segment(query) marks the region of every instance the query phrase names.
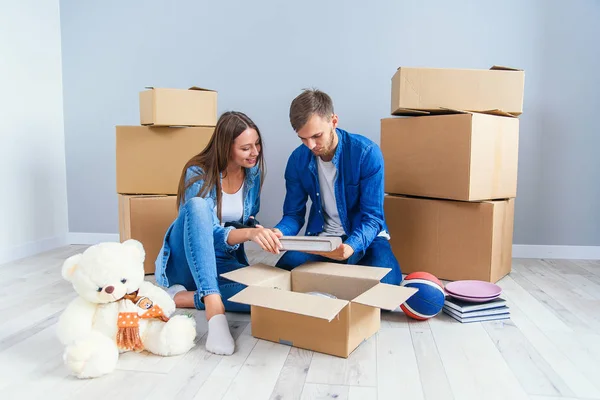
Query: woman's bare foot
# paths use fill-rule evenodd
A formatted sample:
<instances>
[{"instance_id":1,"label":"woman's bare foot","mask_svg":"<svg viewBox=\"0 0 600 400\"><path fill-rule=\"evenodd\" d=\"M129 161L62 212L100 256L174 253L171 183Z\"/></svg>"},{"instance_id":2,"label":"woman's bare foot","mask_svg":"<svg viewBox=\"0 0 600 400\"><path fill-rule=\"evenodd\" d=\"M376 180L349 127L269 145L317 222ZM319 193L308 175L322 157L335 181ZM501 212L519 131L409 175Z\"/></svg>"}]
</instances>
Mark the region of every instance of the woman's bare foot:
<instances>
[{"instance_id":1,"label":"woman's bare foot","mask_svg":"<svg viewBox=\"0 0 600 400\"><path fill-rule=\"evenodd\" d=\"M206 314L206 319L209 320L214 316L220 314L225 314L225 309L222 300L221 296L218 294L211 294L204 297L203 300L205 306Z\"/></svg>"},{"instance_id":2,"label":"woman's bare foot","mask_svg":"<svg viewBox=\"0 0 600 400\"><path fill-rule=\"evenodd\" d=\"M175 303L177 308L195 308L194 297L195 292L191 291L180 291L174 295L173 299Z\"/></svg>"}]
</instances>

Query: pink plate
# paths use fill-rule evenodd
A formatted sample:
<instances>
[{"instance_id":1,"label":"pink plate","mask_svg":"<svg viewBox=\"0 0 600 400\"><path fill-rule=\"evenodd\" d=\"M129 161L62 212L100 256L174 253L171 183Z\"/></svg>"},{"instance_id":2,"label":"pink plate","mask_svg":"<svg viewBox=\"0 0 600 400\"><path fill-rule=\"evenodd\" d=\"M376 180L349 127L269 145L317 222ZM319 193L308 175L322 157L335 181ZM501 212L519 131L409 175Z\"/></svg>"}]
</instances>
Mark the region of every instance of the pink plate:
<instances>
[{"instance_id":1,"label":"pink plate","mask_svg":"<svg viewBox=\"0 0 600 400\"><path fill-rule=\"evenodd\" d=\"M448 295L454 298L455 298L466 301L466 302L477 303L484 303L495 299L499 297L499 295L497 296L487 297L483 298L479 297L480 298L472 297L467 297L458 295L448 292L447 293Z\"/></svg>"},{"instance_id":2,"label":"pink plate","mask_svg":"<svg viewBox=\"0 0 600 400\"><path fill-rule=\"evenodd\" d=\"M446 291L451 294L471 298L486 298L488 299L499 296L502 292L502 288L495 284L488 282L476 280L463 280L449 283L445 286Z\"/></svg>"}]
</instances>

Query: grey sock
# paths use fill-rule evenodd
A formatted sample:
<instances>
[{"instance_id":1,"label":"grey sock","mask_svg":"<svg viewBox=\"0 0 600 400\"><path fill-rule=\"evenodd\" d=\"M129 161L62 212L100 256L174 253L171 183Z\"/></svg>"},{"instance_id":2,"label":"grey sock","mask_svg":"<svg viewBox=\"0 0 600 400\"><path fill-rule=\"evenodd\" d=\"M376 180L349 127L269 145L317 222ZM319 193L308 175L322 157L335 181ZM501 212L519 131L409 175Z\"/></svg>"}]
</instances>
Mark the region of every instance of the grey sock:
<instances>
[{"instance_id":1,"label":"grey sock","mask_svg":"<svg viewBox=\"0 0 600 400\"><path fill-rule=\"evenodd\" d=\"M235 343L233 338L231 335L226 317L224 314L217 314L208 321L208 335L206 343L206 350L212 353L222 355L229 355L233 354L235 347Z\"/></svg>"},{"instance_id":2,"label":"grey sock","mask_svg":"<svg viewBox=\"0 0 600 400\"><path fill-rule=\"evenodd\" d=\"M173 300L175 296L175 295L180 292L183 291L187 291L187 290L184 286L177 284L175 285L173 285L166 289L166 291Z\"/></svg>"}]
</instances>

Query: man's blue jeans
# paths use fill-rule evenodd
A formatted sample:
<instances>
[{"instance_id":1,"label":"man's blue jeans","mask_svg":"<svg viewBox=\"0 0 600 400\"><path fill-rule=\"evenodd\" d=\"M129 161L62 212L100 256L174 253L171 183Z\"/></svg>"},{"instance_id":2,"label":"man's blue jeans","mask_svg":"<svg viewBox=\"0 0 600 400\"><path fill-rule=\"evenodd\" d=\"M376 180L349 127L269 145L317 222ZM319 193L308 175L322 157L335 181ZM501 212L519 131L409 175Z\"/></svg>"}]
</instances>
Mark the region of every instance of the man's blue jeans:
<instances>
[{"instance_id":1,"label":"man's blue jeans","mask_svg":"<svg viewBox=\"0 0 600 400\"><path fill-rule=\"evenodd\" d=\"M287 270L291 270L300 265L307 262L319 261L339 263L367 266L391 268L391 271L380 281L383 283L398 285L402 282L402 273L398 262L392 251L389 241L383 237L376 237L363 254L355 253L348 260L342 261L335 260L312 254L294 251L289 251L283 254L276 266ZM342 237L343 241L346 238Z\"/></svg>"},{"instance_id":2,"label":"man's blue jeans","mask_svg":"<svg viewBox=\"0 0 600 400\"><path fill-rule=\"evenodd\" d=\"M240 246L235 253L227 253L215 250L212 229L212 211L204 199L197 197L188 201L180 210L168 240L171 249L171 253L166 268L166 274L170 285L179 284L185 287L189 291L195 291L194 300L196 309L204 309L202 298L210 294L220 294L226 311L241 312L250 312L250 306L228 301L228 299L242 290L247 286L220 277L221 274L244 267L248 265L244 256L244 247Z\"/></svg>"}]
</instances>

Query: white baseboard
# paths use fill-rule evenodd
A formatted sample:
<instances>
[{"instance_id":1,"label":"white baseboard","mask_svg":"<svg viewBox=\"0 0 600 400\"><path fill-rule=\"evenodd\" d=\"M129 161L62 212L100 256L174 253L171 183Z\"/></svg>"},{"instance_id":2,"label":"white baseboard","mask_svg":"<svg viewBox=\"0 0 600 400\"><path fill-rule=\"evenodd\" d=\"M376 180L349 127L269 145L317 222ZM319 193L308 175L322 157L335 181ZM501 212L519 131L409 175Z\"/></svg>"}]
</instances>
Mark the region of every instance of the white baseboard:
<instances>
[{"instance_id":1,"label":"white baseboard","mask_svg":"<svg viewBox=\"0 0 600 400\"><path fill-rule=\"evenodd\" d=\"M4 264L10 262L23 258L28 257L63 246L67 245L68 243L66 235L59 235L52 237L30 242L7 249L0 249L0 264Z\"/></svg>"},{"instance_id":2,"label":"white baseboard","mask_svg":"<svg viewBox=\"0 0 600 400\"><path fill-rule=\"evenodd\" d=\"M513 245L513 258L536 258L559 259L569 259L592 260L600 260L600 246L571 246L549 245L517 245Z\"/></svg>"},{"instance_id":3,"label":"white baseboard","mask_svg":"<svg viewBox=\"0 0 600 400\"><path fill-rule=\"evenodd\" d=\"M73 232L69 232L67 235L67 240L68 244L75 244L92 245L103 242L120 242L120 237L118 233L113 234L107 233L95 233Z\"/></svg>"}]
</instances>

